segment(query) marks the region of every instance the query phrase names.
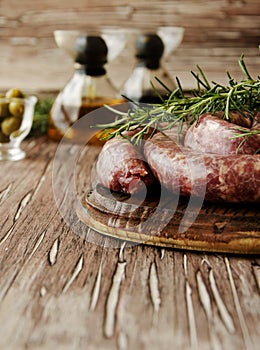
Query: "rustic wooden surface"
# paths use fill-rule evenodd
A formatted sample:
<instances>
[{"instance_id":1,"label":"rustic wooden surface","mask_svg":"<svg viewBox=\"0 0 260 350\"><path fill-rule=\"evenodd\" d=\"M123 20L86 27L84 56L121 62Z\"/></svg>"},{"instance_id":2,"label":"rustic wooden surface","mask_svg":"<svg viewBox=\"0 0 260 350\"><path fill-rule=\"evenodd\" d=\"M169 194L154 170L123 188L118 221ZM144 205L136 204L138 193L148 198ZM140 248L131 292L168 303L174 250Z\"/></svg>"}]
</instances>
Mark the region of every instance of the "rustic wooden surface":
<instances>
[{"instance_id":1,"label":"rustic wooden surface","mask_svg":"<svg viewBox=\"0 0 260 350\"><path fill-rule=\"evenodd\" d=\"M188 250L212 252L217 253L250 254L260 254L259 209L255 206L241 205L241 206L206 204L198 203L196 207L192 209L187 206L189 202L183 199L176 206L176 198L162 194L163 199L150 196L144 205L141 199L137 205L124 195L117 197L108 190L99 186L90 190L82 200L81 206L77 210L77 214L81 220L92 228L111 237L168 248L176 248ZM189 220L193 216L195 221Z\"/></svg>"},{"instance_id":2,"label":"rustic wooden surface","mask_svg":"<svg viewBox=\"0 0 260 350\"><path fill-rule=\"evenodd\" d=\"M196 253L178 250L172 250L140 245L130 245L100 236L92 230L86 230L83 236L77 235L61 216L55 204L52 185L52 175L59 168L66 184L64 163L53 157L58 145L43 138L26 140L24 147L28 151L26 159L16 162L1 162L0 193L0 254L1 258L0 275L0 349L118 349L206 349L253 350L259 348L260 334L259 330L260 314L260 256L248 257L216 254ZM67 150L73 154L76 145Z\"/></svg>"},{"instance_id":3,"label":"rustic wooden surface","mask_svg":"<svg viewBox=\"0 0 260 350\"><path fill-rule=\"evenodd\" d=\"M48 91L61 89L70 77L73 69L71 59L65 55L63 51L56 46L52 32L57 29L78 29L84 31L92 27L101 26L113 26L137 28L156 28L160 26L183 26L185 30L183 41L177 49L167 60L165 65L174 79L177 75L183 83L184 88L192 88L196 87L195 81L191 77L190 71L195 69L196 64L200 65L208 75L209 80L213 80L223 83L227 83L226 71L230 72L237 80L242 77L237 61L243 52L246 56L246 61L251 74L256 77L259 73L259 51L260 13L259 0L217 0L213 1L201 0L148 0L122 0L112 0L108 2L101 0L80 0L68 1L50 0L38 1L24 0L18 1L0 0L0 91L15 85L27 91ZM109 73L116 86L120 88L131 72L134 62L131 52L123 52L118 59L109 66Z\"/></svg>"},{"instance_id":4,"label":"rustic wooden surface","mask_svg":"<svg viewBox=\"0 0 260 350\"><path fill-rule=\"evenodd\" d=\"M180 248L211 252L221 252L251 254L260 254L260 214L258 206L254 203L205 203L199 198L189 200L175 196L163 189L154 187L137 195L131 196L113 193L96 182L96 170L95 163L103 145L93 141L82 148L79 157L79 161L75 160L77 156L71 157L65 155L60 151L56 154L61 154L69 165L68 169L73 169L73 161L77 169L75 177L76 189L79 198L76 212L83 222L99 232L104 233L115 238L127 239L140 243L148 243L167 248ZM59 192L60 202L64 202L64 190L60 187L55 192ZM72 195L66 197L67 206ZM66 185L66 192L72 192ZM90 179L87 184L86 178ZM63 177L61 175L63 187Z\"/></svg>"}]
</instances>

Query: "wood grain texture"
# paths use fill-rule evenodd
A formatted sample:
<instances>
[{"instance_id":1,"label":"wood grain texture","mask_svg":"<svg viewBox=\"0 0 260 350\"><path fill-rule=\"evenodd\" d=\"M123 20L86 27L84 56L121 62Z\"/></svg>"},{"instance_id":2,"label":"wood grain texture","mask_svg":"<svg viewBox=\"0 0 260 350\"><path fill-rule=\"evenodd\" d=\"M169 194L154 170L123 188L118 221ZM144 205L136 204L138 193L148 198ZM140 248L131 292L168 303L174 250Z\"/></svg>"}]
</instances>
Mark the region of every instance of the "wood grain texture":
<instances>
[{"instance_id":1,"label":"wood grain texture","mask_svg":"<svg viewBox=\"0 0 260 350\"><path fill-rule=\"evenodd\" d=\"M154 218L153 210L148 216L143 215L151 209L150 205L145 206L141 206L135 211L133 206L129 212L119 199L117 203L117 210L114 214L111 208L115 208L114 203L108 204L109 212L106 205L102 205L107 199L106 195L103 196L103 203L98 202L92 197L95 197L91 191L86 200L82 200L82 208L77 211L78 215L81 220L92 228L103 234L117 238L145 244L149 244L163 247L212 252L221 252L241 254L260 254L259 211L255 208L251 211L242 207L238 208L229 208L226 206L219 207L205 204L200 210L200 213L190 214L195 217L194 222L186 229L182 219L188 210L187 205L177 207L176 211L166 209L167 213L164 210L156 209L157 213Z\"/></svg>"},{"instance_id":2,"label":"wood grain texture","mask_svg":"<svg viewBox=\"0 0 260 350\"><path fill-rule=\"evenodd\" d=\"M246 257L221 254L192 253L184 250L172 250L140 245L131 245L101 236L91 229L86 229L83 236L75 233L75 227L69 227L57 209L53 196L52 179L55 153L57 145L43 138L26 140L24 147L28 153L26 159L13 163L1 162L0 193L0 349L78 349L144 349L238 349L257 350L259 345L260 297L260 261L259 256ZM63 175L64 164L55 159L56 165ZM75 144L69 151L75 152Z\"/></svg>"},{"instance_id":3,"label":"wood grain texture","mask_svg":"<svg viewBox=\"0 0 260 350\"><path fill-rule=\"evenodd\" d=\"M204 68L210 79L223 83L227 82L226 70L230 72L237 79L241 79L241 72L237 63L238 59L243 52L246 56L247 65L253 76L257 76L259 72L259 46L260 13L258 0L218 0L213 2L204 0L195 1L187 0L136 1L138 0L124 1L113 0L109 2L89 0L87 1L77 0L73 2L52 0L38 1L23 0L15 3L5 0L0 1L0 32L1 40L0 44L1 54L0 58L1 90L17 85L21 88L28 91L49 90L60 90L70 77L73 69L71 59L64 54L62 50L57 48L53 36L53 31L57 29L78 29L84 31L95 26L114 26L146 29L172 25L185 27L185 33L183 41L179 47L167 60L165 64L174 80L177 75L182 81L184 88L193 88L197 86L190 74L197 64ZM130 52L123 52L118 58L108 66L108 71L116 86L120 88L131 72L135 61Z\"/></svg>"}]
</instances>

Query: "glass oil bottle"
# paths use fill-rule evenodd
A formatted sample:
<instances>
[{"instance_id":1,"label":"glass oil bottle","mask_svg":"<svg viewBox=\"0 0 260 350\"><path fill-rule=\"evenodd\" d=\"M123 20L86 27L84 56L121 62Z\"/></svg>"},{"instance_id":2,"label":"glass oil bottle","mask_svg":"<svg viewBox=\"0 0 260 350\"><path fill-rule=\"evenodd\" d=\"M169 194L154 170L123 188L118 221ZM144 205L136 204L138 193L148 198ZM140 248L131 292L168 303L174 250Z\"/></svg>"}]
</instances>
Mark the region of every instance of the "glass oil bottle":
<instances>
[{"instance_id":1,"label":"glass oil bottle","mask_svg":"<svg viewBox=\"0 0 260 350\"><path fill-rule=\"evenodd\" d=\"M75 41L75 50L76 52L74 65L75 69L73 76L56 98L50 111L48 129L48 136L53 140L59 141L66 133L66 137L70 138L75 138L74 132L70 135L67 131L76 121L92 111L105 105L112 105L124 102L124 100L120 95L109 79L106 72L105 65L107 61L107 56L108 50L104 39L100 36L93 36L79 36Z\"/></svg>"}]
</instances>

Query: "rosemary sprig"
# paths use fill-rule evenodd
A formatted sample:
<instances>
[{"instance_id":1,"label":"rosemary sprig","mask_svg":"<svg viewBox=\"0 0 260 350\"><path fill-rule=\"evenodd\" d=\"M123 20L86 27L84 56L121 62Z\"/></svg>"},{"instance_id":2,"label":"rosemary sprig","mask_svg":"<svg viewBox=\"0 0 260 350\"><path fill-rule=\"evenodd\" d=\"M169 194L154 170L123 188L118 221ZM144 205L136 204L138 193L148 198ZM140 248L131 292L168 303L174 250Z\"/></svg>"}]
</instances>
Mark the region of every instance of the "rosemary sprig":
<instances>
[{"instance_id":1,"label":"rosemary sprig","mask_svg":"<svg viewBox=\"0 0 260 350\"><path fill-rule=\"evenodd\" d=\"M252 129L247 131L246 129L242 128L236 127L236 131L238 131L232 135L231 139L236 139L236 138L240 139L241 137L241 141L239 144L237 148L237 152L247 140L248 138L253 136L256 135L260 135L260 129ZM255 153L259 153L260 152L260 148L258 149L257 149Z\"/></svg>"},{"instance_id":2,"label":"rosemary sprig","mask_svg":"<svg viewBox=\"0 0 260 350\"><path fill-rule=\"evenodd\" d=\"M212 81L210 84L203 71L198 65L198 73L191 72L198 84L198 89L190 93L185 95L180 82L177 77L177 88L171 92L168 100L163 100L161 104L151 105L144 107L143 104L135 104L134 108L126 113L120 115L114 123L98 125L99 127L107 129L113 128L113 132L106 132L106 139L111 138L129 129L142 128L132 139L138 142L147 132L150 127L157 128L161 130L177 125L181 126L185 123L191 124L197 121L200 115L207 112L213 113L219 111L224 111L224 119L230 121L230 112L235 110L242 114L246 112L253 116L255 112L260 110L260 80L251 77L246 67L243 54L238 61L244 77L240 82L236 82L227 71L229 83L227 87ZM165 122L169 123L165 126L160 125ZM163 85L169 94L168 88Z\"/></svg>"}]
</instances>

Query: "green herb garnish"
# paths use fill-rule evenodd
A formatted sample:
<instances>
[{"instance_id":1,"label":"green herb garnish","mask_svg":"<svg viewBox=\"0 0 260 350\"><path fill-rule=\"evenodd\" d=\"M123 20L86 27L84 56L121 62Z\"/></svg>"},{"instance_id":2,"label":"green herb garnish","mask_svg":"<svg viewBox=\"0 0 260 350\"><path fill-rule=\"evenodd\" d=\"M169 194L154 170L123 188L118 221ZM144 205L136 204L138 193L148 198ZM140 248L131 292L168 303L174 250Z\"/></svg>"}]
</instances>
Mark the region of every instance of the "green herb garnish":
<instances>
[{"instance_id":1,"label":"green herb garnish","mask_svg":"<svg viewBox=\"0 0 260 350\"><path fill-rule=\"evenodd\" d=\"M238 111L243 115L246 111L253 118L255 112L260 110L260 78L254 79L250 76L245 64L243 54L239 60L239 65L244 75L244 79L238 82L227 73L229 84L225 86L215 82L209 83L201 68L197 65L198 73L190 72L197 81L198 88L194 91L188 94L184 93L178 78L177 83L178 87L170 93L169 97L161 103L147 106L133 102L136 107L125 113L120 113L114 109L114 111L119 116L115 122L108 124L98 125L98 127L115 130L106 133L106 140L131 129L140 128L140 131L132 137L132 141L139 142L151 127L161 130L170 129L175 125L179 125L179 130L184 123L192 124L197 121L200 115L207 112L216 113L214 112L224 111L224 120L230 121L230 111ZM259 129L258 131L253 131L253 134L260 133ZM170 90L161 83L168 91ZM168 122L162 126L163 122ZM239 135L243 136L243 132Z\"/></svg>"},{"instance_id":2,"label":"green herb garnish","mask_svg":"<svg viewBox=\"0 0 260 350\"><path fill-rule=\"evenodd\" d=\"M47 130L49 113L53 103L53 98L51 97L47 97L43 99L39 98L35 106L34 116L33 119L33 123L29 136L39 136L47 133Z\"/></svg>"},{"instance_id":3,"label":"green herb garnish","mask_svg":"<svg viewBox=\"0 0 260 350\"><path fill-rule=\"evenodd\" d=\"M236 131L237 131L232 137L232 139L238 138L238 139L242 138L242 139L238 146L237 151L238 153L238 151L247 140L250 137L256 135L260 135L260 129L249 129L247 130L243 128L236 127ZM260 152L260 148L256 150L256 154Z\"/></svg>"}]
</instances>

